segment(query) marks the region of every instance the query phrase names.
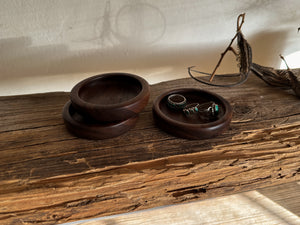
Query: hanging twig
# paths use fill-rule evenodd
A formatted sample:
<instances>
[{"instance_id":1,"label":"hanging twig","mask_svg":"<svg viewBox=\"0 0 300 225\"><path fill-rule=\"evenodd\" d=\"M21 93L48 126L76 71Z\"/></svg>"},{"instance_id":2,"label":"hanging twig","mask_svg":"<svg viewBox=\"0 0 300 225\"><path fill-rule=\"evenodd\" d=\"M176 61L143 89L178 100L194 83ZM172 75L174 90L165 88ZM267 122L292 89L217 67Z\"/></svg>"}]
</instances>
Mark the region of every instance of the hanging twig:
<instances>
[{"instance_id":1,"label":"hanging twig","mask_svg":"<svg viewBox=\"0 0 300 225\"><path fill-rule=\"evenodd\" d=\"M221 56L214 70L213 71L209 80L211 82L213 79L217 70L221 63L224 57L228 51L232 51L237 57L237 55L233 48L231 47L235 39L237 38L238 34L241 30L242 26L244 22L245 13L241 14L240 14L237 19L237 32L233 38L232 39L228 46L222 54L221 52ZM242 20L240 23L241 18Z\"/></svg>"}]
</instances>

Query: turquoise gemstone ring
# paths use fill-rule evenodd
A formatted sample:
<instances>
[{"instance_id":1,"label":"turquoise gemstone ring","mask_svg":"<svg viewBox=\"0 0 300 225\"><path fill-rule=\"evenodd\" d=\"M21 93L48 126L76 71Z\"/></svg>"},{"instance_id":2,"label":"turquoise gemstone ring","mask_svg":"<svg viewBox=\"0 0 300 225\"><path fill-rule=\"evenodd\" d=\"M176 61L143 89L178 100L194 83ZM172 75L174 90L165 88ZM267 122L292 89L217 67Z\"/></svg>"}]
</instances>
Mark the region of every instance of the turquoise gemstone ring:
<instances>
[{"instance_id":1,"label":"turquoise gemstone ring","mask_svg":"<svg viewBox=\"0 0 300 225\"><path fill-rule=\"evenodd\" d=\"M198 113L199 111L198 106L199 108L199 103L192 103L187 105L186 105L183 110L184 113L186 113L184 114L188 116L192 114Z\"/></svg>"},{"instance_id":2,"label":"turquoise gemstone ring","mask_svg":"<svg viewBox=\"0 0 300 225\"><path fill-rule=\"evenodd\" d=\"M214 117L218 115L219 111L219 105L212 101L208 102L202 104L198 107L199 113L203 114L210 117Z\"/></svg>"},{"instance_id":3,"label":"turquoise gemstone ring","mask_svg":"<svg viewBox=\"0 0 300 225\"><path fill-rule=\"evenodd\" d=\"M215 117L218 115L219 111L219 105L212 101L204 103L201 104L197 103L192 103L185 106L183 110L183 111L187 117L188 116L192 114L198 113L202 116L211 117Z\"/></svg>"}]
</instances>

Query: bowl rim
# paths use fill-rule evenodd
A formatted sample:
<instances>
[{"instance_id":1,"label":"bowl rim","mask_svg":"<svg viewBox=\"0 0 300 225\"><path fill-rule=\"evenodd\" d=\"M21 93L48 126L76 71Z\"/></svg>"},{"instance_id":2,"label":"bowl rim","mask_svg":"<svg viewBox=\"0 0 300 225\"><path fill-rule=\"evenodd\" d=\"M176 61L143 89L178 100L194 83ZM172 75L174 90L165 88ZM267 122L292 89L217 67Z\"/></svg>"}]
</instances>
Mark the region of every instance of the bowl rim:
<instances>
[{"instance_id":1,"label":"bowl rim","mask_svg":"<svg viewBox=\"0 0 300 225\"><path fill-rule=\"evenodd\" d=\"M173 125L177 127L183 127L183 126L191 129L195 128L199 129L200 128L211 128L219 125L225 123L232 118L232 109L229 103L229 102L219 95L215 93L198 88L179 88L177 89L173 89L165 92L157 97L153 104L153 109L157 115L158 116L169 124ZM161 111L159 106L162 99L166 97L167 95L176 94L180 93L181 94L186 92L203 92L207 94L211 95L218 99L224 106L225 107L225 111L224 115L220 118L214 121L206 123L199 123L195 124L182 122L171 118Z\"/></svg>"},{"instance_id":2,"label":"bowl rim","mask_svg":"<svg viewBox=\"0 0 300 225\"><path fill-rule=\"evenodd\" d=\"M92 76L85 79L76 84L72 89L70 93L70 98L73 103L77 105L81 108L87 108L91 107L101 109L123 108L124 107L129 106L135 103L140 101L150 93L150 90L148 82L143 78L137 75L129 73L119 72L113 72L109 73L105 73ZM98 104L89 102L84 100L79 96L80 90L80 89L86 85L87 85L96 80L101 79L108 77L116 77L119 76L124 76L132 78L138 81L141 85L141 90L136 96L125 101L119 102L121 103L107 104Z\"/></svg>"}]
</instances>

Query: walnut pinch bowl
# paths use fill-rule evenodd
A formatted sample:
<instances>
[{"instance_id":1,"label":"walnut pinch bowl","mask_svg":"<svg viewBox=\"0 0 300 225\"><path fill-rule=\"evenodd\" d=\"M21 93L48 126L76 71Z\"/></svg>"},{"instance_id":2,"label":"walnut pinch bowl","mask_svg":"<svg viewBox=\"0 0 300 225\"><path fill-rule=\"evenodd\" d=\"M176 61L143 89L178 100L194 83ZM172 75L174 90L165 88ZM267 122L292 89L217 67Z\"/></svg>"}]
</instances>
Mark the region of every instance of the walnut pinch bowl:
<instances>
[{"instance_id":1,"label":"walnut pinch bowl","mask_svg":"<svg viewBox=\"0 0 300 225\"><path fill-rule=\"evenodd\" d=\"M150 87L146 80L136 75L125 73L107 73L90 77L80 82L71 89L70 98L74 109L86 117L90 117L96 121L105 122L112 122L128 120L129 118L136 117L140 111L141 112L148 102L150 94Z\"/></svg>"},{"instance_id":2,"label":"walnut pinch bowl","mask_svg":"<svg viewBox=\"0 0 300 225\"><path fill-rule=\"evenodd\" d=\"M193 88L182 88L168 91L164 93L157 97L153 104L152 110L154 119L158 127L167 132L175 136L188 139L205 139L214 137L220 134L229 127L231 121L232 115L232 109L228 101L222 97L212 92L206 91L201 89ZM183 113L183 110L174 110L168 106L168 96L173 94L178 94L182 95L186 98L187 104L196 103L200 104L210 102L215 102L218 106L218 113L216 117L212 118L205 118L198 113L191 115L187 115Z\"/></svg>"}]
</instances>

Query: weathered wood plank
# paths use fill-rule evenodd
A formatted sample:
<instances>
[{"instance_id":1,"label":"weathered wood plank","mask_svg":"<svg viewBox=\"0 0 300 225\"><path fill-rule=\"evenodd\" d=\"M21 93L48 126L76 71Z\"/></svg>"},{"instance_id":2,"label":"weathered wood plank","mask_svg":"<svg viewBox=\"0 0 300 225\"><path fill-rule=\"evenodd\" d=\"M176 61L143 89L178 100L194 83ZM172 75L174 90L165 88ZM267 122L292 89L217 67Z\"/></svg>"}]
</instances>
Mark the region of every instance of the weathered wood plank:
<instances>
[{"instance_id":1,"label":"weathered wood plank","mask_svg":"<svg viewBox=\"0 0 300 225\"><path fill-rule=\"evenodd\" d=\"M214 139L206 140L187 140L174 137L158 129L153 122L151 109L153 101L158 95L169 89L184 87L200 87L192 79L183 79L152 85L150 102L141 114L136 127L120 137L104 140L95 141L76 138L67 132L61 116L62 107L68 99L68 93L53 93L22 96L0 97L0 224L9 224L36 223L49 224L126 212L158 206L214 197L292 181L300 180L300 100L290 93L269 87L253 76L244 85L233 88L210 88L202 86L223 96L232 104L234 113L230 129Z\"/></svg>"}]
</instances>

